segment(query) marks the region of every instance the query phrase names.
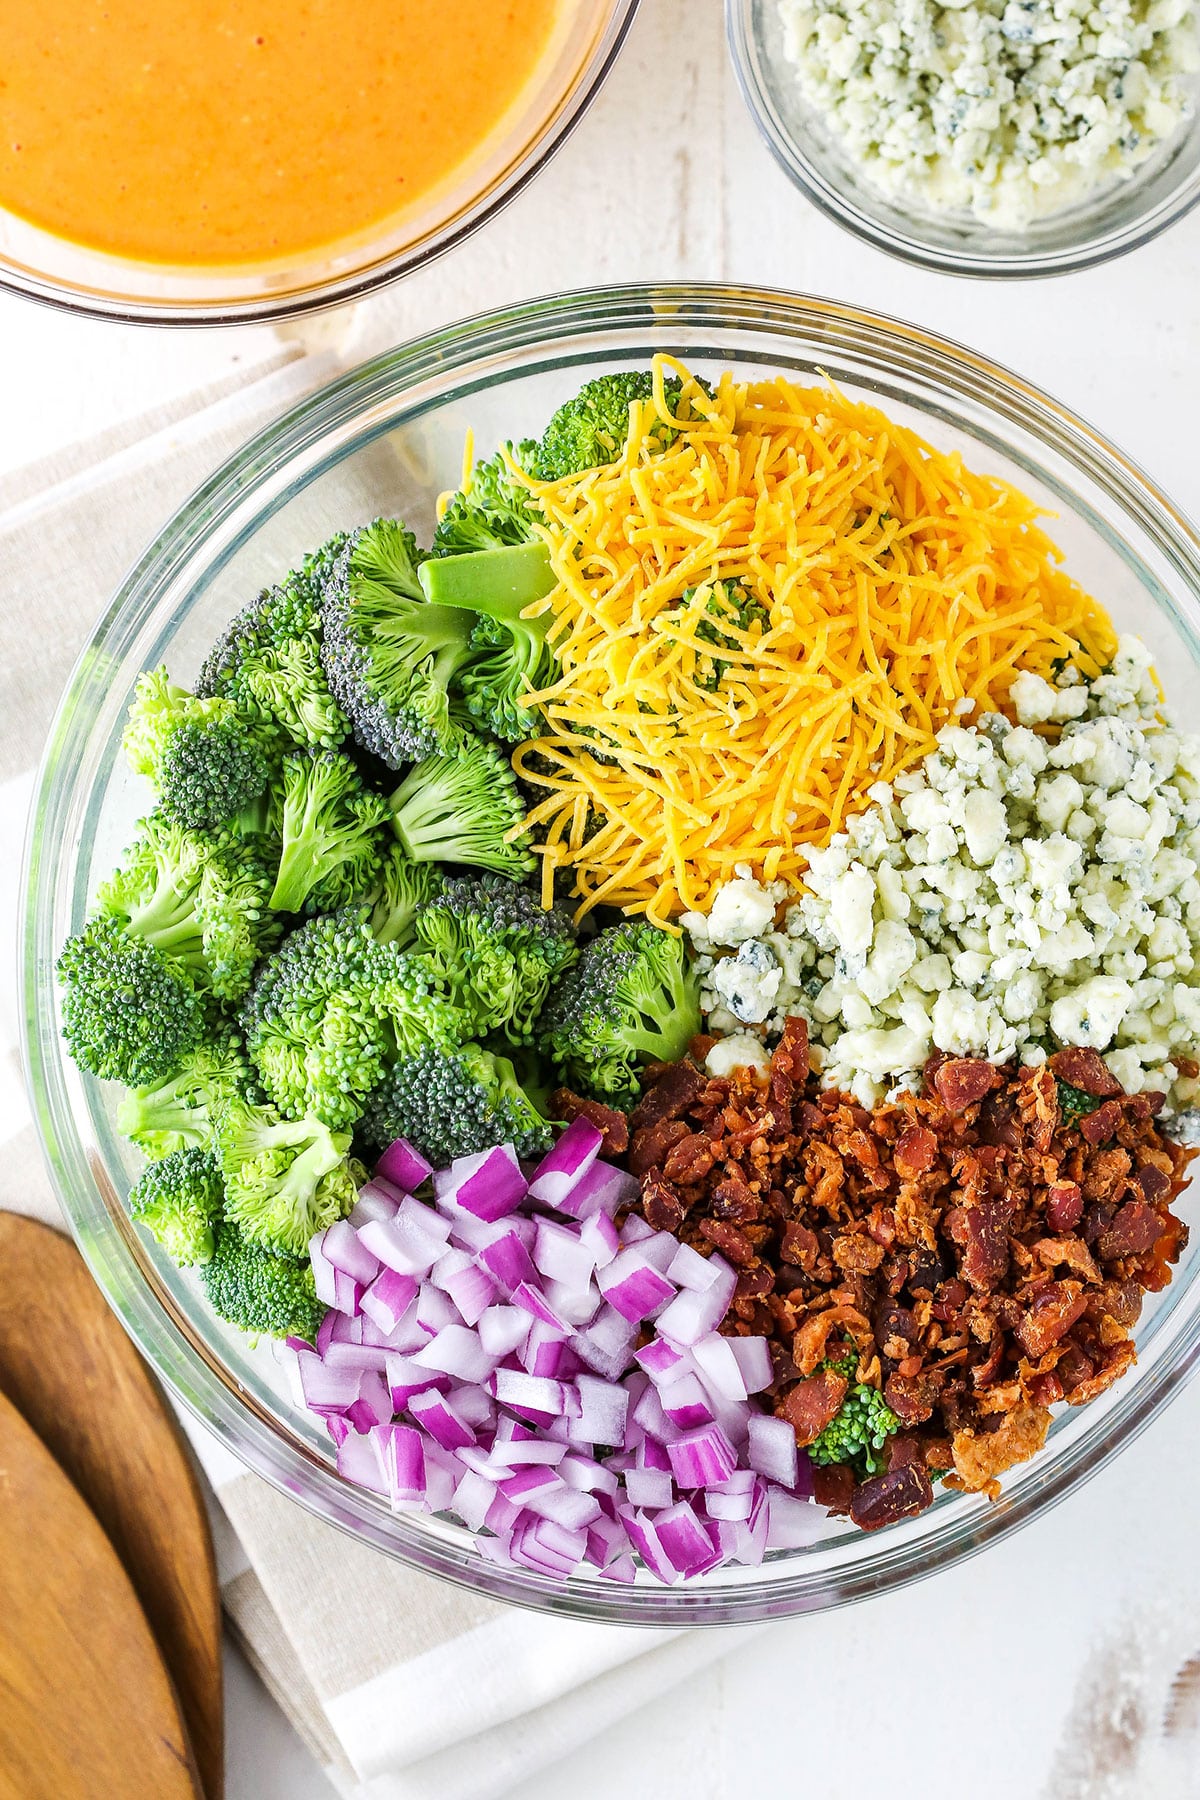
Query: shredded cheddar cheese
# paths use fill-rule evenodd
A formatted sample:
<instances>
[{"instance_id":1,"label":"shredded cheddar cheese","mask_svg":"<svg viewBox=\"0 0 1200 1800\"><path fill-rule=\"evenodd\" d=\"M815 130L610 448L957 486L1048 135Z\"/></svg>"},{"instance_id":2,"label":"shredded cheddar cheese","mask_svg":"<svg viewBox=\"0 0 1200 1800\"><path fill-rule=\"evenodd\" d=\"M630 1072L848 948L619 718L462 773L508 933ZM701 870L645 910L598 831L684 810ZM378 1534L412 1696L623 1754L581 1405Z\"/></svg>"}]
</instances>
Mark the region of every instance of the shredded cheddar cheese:
<instances>
[{"instance_id":1,"label":"shredded cheddar cheese","mask_svg":"<svg viewBox=\"0 0 1200 1800\"><path fill-rule=\"evenodd\" d=\"M1046 675L1065 657L1092 676L1110 659L1116 640L1104 612L1063 570L1031 500L1001 481L976 474L874 409L831 388L803 389L784 378L741 386L726 374L711 399L678 363L657 360L653 400L631 406L631 433L620 461L555 483L534 483L558 587L529 612L551 611L560 678L537 694L546 733L514 754L517 772L546 791L528 818L540 842L547 894L557 867L572 870L582 913L603 902L666 924L683 909L704 910L712 890L744 862L766 880L801 877L809 845L824 844L867 799L868 789L924 757L963 699L982 711L1001 707L1020 669ZM684 381L679 417L672 419L663 388L668 372ZM663 419L680 427L667 449L648 434Z\"/></svg>"}]
</instances>

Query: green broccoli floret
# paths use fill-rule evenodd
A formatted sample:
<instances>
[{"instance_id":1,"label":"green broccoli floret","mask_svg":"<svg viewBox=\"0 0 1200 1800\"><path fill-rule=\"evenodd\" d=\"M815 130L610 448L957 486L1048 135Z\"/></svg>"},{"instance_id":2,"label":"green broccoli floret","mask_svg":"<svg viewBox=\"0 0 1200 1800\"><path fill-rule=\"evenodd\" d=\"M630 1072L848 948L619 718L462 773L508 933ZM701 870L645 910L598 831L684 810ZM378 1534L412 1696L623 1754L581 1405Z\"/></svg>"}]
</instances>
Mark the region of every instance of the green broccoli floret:
<instances>
[{"instance_id":1,"label":"green broccoli floret","mask_svg":"<svg viewBox=\"0 0 1200 1800\"><path fill-rule=\"evenodd\" d=\"M113 916L96 917L62 948L56 970L63 987L63 1032L75 1061L96 1076L136 1086L166 1079L200 1043L206 1030L205 1007L185 969L142 940L130 937Z\"/></svg>"},{"instance_id":2,"label":"green broccoli floret","mask_svg":"<svg viewBox=\"0 0 1200 1800\"><path fill-rule=\"evenodd\" d=\"M282 793L277 815L282 848L270 904L275 910L317 912L341 908L366 894L378 878L387 841L380 832L390 816L386 802L366 786L354 761L340 752L316 749L294 752L282 764Z\"/></svg>"},{"instance_id":3,"label":"green broccoli floret","mask_svg":"<svg viewBox=\"0 0 1200 1800\"><path fill-rule=\"evenodd\" d=\"M446 879L439 894L417 913L414 930L417 947L440 983L470 1017L472 1032L481 1035L500 1029L513 1044L531 1044L551 984L577 960L576 933L568 911L558 905L545 911L532 891L500 875L488 872L482 876Z\"/></svg>"},{"instance_id":4,"label":"green broccoli floret","mask_svg":"<svg viewBox=\"0 0 1200 1800\"><path fill-rule=\"evenodd\" d=\"M533 871L534 858L522 841L508 842L509 834L522 825L524 807L511 766L494 745L471 736L452 754L435 756L416 766L389 798L394 833L408 857L414 861L447 861L492 869L516 879Z\"/></svg>"},{"instance_id":5,"label":"green broccoli floret","mask_svg":"<svg viewBox=\"0 0 1200 1800\"><path fill-rule=\"evenodd\" d=\"M325 586L322 658L330 686L352 724L358 742L394 770L452 747L458 729L451 717L450 685L466 658L473 621L463 612L429 604L417 575L424 558L411 533L397 520L380 519L352 534L332 570Z\"/></svg>"},{"instance_id":6,"label":"green broccoli floret","mask_svg":"<svg viewBox=\"0 0 1200 1800\"><path fill-rule=\"evenodd\" d=\"M218 1154L225 1192L224 1214L248 1239L276 1255L304 1256L313 1235L350 1213L365 1172L349 1158L350 1132L334 1132L316 1118L283 1119L272 1107L257 1107L239 1098L226 1109L218 1129Z\"/></svg>"},{"instance_id":7,"label":"green broccoli floret","mask_svg":"<svg viewBox=\"0 0 1200 1800\"><path fill-rule=\"evenodd\" d=\"M542 516L528 489L513 478L503 451L474 466L463 488L452 497L435 530L431 553L434 558L460 555L533 541L537 536L536 523ZM510 444L503 446L520 466L532 472L536 464L538 444L527 440L514 447Z\"/></svg>"},{"instance_id":8,"label":"green broccoli floret","mask_svg":"<svg viewBox=\"0 0 1200 1800\"><path fill-rule=\"evenodd\" d=\"M532 472L540 481L556 481L618 460L629 436L629 410L632 402L649 400L653 393L653 377L649 371L622 371L606 374L586 383L577 396L556 410L542 438ZM679 435L673 427L659 420L650 433L664 449ZM673 413L677 410L682 392L679 380L671 379L665 383L665 399Z\"/></svg>"},{"instance_id":9,"label":"green broccoli floret","mask_svg":"<svg viewBox=\"0 0 1200 1800\"><path fill-rule=\"evenodd\" d=\"M543 1045L574 1087L604 1098L630 1102L636 1097L640 1065L650 1061L670 1062L681 1058L700 1025L697 981L687 962L682 939L643 921L630 921L605 928L583 948L578 961L552 986L542 1020Z\"/></svg>"},{"instance_id":10,"label":"green broccoli floret","mask_svg":"<svg viewBox=\"0 0 1200 1800\"><path fill-rule=\"evenodd\" d=\"M250 1242L227 1221L219 1227L214 1255L200 1272L208 1298L218 1316L257 1338L294 1336L313 1343L326 1309L316 1297L314 1275L309 1259L288 1259L273 1254Z\"/></svg>"},{"instance_id":11,"label":"green broccoli floret","mask_svg":"<svg viewBox=\"0 0 1200 1800\"><path fill-rule=\"evenodd\" d=\"M209 989L221 999L238 999L246 991L258 956L279 937L279 925L270 912L271 877L242 843L219 835L210 837L186 831L158 810L141 822L141 834L120 867L97 892L98 912L115 919L128 936L145 941L182 969L197 987Z\"/></svg>"},{"instance_id":12,"label":"green broccoli floret","mask_svg":"<svg viewBox=\"0 0 1200 1800\"><path fill-rule=\"evenodd\" d=\"M243 718L231 701L218 697L199 699L172 683L165 667L140 676L122 743L131 766L157 784L161 809L178 824L197 831L211 830L228 822L265 792L271 776L271 762L251 723Z\"/></svg>"},{"instance_id":13,"label":"green broccoli floret","mask_svg":"<svg viewBox=\"0 0 1200 1800\"><path fill-rule=\"evenodd\" d=\"M219 1036L199 1044L166 1079L136 1087L125 1095L116 1112L117 1129L152 1158L163 1157L181 1149L208 1147L213 1140L221 1113L233 1098L248 1091L253 1075L240 1038L225 1030Z\"/></svg>"},{"instance_id":14,"label":"green broccoli floret","mask_svg":"<svg viewBox=\"0 0 1200 1800\"><path fill-rule=\"evenodd\" d=\"M335 748L347 739L351 729L331 693L321 660L322 614L321 590L332 564L346 542L341 533L311 555L278 586L264 590L226 629L207 657L195 688L199 697L219 696L232 701L265 741L283 751L292 743Z\"/></svg>"},{"instance_id":15,"label":"green broccoli floret","mask_svg":"<svg viewBox=\"0 0 1200 1800\"><path fill-rule=\"evenodd\" d=\"M380 1150L403 1135L437 1166L444 1167L453 1159L503 1143L512 1143L520 1157L538 1157L551 1147L554 1132L508 1059L473 1043L451 1048L428 1047L415 1057L398 1060L372 1095L360 1127L365 1139Z\"/></svg>"},{"instance_id":16,"label":"green broccoli floret","mask_svg":"<svg viewBox=\"0 0 1200 1800\"><path fill-rule=\"evenodd\" d=\"M1070 1124L1096 1110L1101 1103L1100 1098L1085 1092L1055 1076L1055 1080L1059 1107L1063 1122Z\"/></svg>"},{"instance_id":17,"label":"green broccoli floret","mask_svg":"<svg viewBox=\"0 0 1200 1800\"><path fill-rule=\"evenodd\" d=\"M530 691L542 688L553 679L557 661L546 640L552 617L548 612L527 620L523 610L552 592L557 584L547 546L541 540L433 560L423 563L419 579L431 603L478 615L470 632L469 657L457 674L457 684L468 713L484 727L508 742L519 742L537 730L537 720L525 700Z\"/></svg>"},{"instance_id":18,"label":"green broccoli floret","mask_svg":"<svg viewBox=\"0 0 1200 1800\"><path fill-rule=\"evenodd\" d=\"M393 842L385 854L379 880L365 900L371 908L370 920L372 935L381 943L390 943L405 949L413 940L415 919L418 912L442 891L443 877L433 864L411 862L398 842Z\"/></svg>"},{"instance_id":19,"label":"green broccoli floret","mask_svg":"<svg viewBox=\"0 0 1200 1800\"><path fill-rule=\"evenodd\" d=\"M149 1165L130 1192L128 1204L131 1217L149 1230L177 1266L208 1263L214 1252L214 1223L220 1218L224 1191L218 1162L213 1154L195 1147L178 1149Z\"/></svg>"},{"instance_id":20,"label":"green broccoli floret","mask_svg":"<svg viewBox=\"0 0 1200 1800\"><path fill-rule=\"evenodd\" d=\"M451 1041L463 1031L464 1015L433 992L431 979L418 960L374 939L365 906L314 919L292 933L261 966L239 1016L248 1052L274 1105L291 1118L313 1115L335 1130L351 1124L361 1112L367 1094L379 1083L387 1063L402 1051L414 1052L430 1040Z\"/></svg>"},{"instance_id":21,"label":"green broccoli floret","mask_svg":"<svg viewBox=\"0 0 1200 1800\"><path fill-rule=\"evenodd\" d=\"M885 1447L889 1437L900 1429L900 1420L887 1405L881 1392L874 1387L854 1380L858 1364L857 1350L827 1360L818 1367L834 1369L843 1374L851 1384L837 1414L808 1447L808 1456L818 1465L840 1463L851 1464L860 1480L877 1473L886 1465Z\"/></svg>"},{"instance_id":22,"label":"green broccoli floret","mask_svg":"<svg viewBox=\"0 0 1200 1800\"><path fill-rule=\"evenodd\" d=\"M764 630L770 626L769 609L752 596L742 584L734 581L720 581L712 584L705 606L705 615L696 626L696 637L705 643L735 651L743 646L722 627L731 626L746 632L756 623ZM726 659L698 655L694 678L696 686L707 692L717 692L730 666ZM699 590L694 587L685 590L680 604L684 609L693 602Z\"/></svg>"}]
</instances>

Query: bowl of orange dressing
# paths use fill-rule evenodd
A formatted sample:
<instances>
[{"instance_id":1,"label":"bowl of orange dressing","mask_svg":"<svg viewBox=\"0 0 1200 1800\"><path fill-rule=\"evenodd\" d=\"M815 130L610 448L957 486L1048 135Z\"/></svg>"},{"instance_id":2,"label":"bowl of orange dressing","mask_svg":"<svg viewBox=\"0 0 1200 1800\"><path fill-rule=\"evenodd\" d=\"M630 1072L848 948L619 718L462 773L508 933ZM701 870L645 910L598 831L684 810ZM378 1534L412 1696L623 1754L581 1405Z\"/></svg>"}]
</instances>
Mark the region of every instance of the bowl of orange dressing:
<instances>
[{"instance_id":1,"label":"bowl of orange dressing","mask_svg":"<svg viewBox=\"0 0 1200 1800\"><path fill-rule=\"evenodd\" d=\"M0 0L0 285L64 305L125 318L221 322L278 317L351 299L424 263L476 227L527 181L585 111L620 47L638 0Z\"/></svg>"}]
</instances>

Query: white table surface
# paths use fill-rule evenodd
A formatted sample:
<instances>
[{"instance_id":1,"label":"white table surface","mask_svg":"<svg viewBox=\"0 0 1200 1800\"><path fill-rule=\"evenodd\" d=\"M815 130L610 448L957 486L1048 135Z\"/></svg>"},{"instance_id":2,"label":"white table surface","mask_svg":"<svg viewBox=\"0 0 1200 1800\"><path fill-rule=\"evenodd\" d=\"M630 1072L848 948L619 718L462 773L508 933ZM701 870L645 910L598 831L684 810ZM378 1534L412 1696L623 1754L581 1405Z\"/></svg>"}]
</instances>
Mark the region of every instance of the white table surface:
<instances>
[{"instance_id":1,"label":"white table surface","mask_svg":"<svg viewBox=\"0 0 1200 1800\"><path fill-rule=\"evenodd\" d=\"M1058 282L982 284L942 278L894 263L826 223L791 189L758 139L728 71L718 0L647 0L605 94L551 167L484 233L409 283L345 315L301 327L307 341L331 341L351 357L497 302L598 282L693 277L775 285L833 297L919 322L1014 366L1098 424L1194 514L1200 513L1195 421L1200 415L1200 213L1124 261ZM1200 1391L1194 1389L1116 1466L1017 1538L922 1587L840 1613L775 1627L762 1641L525 1787L521 1800L594 1800L632 1785L663 1800L718 1800L745 1787L840 1793L866 1786L905 1800L951 1790L982 1800L1019 1800L1044 1792L1063 1709L1062 1669L1076 1669L1088 1639L1123 1607L1171 1620L1166 1572L1187 1555L1197 1460L1187 1448L1200 1421ZM271 331L146 330L94 324L0 296L0 473L269 355L278 345ZM328 1800L333 1790L233 1647L228 1656L229 1800ZM1054 1800L1140 1791L1107 1785L1111 1768L1080 1787L1053 1785ZM962 1721L980 1720L981 1698L996 1730L988 1755L976 1755ZM1061 1606L1038 1605L1036 1642L1022 1635L1034 1593L1059 1593ZM1153 1517L1154 1556L1128 1548L1149 1512ZM1185 1777L1178 1793L1200 1795L1200 1777ZM1167 1788L1142 1784L1138 1799L1156 1800ZM1120 1765L1120 1729L1109 1761Z\"/></svg>"}]
</instances>

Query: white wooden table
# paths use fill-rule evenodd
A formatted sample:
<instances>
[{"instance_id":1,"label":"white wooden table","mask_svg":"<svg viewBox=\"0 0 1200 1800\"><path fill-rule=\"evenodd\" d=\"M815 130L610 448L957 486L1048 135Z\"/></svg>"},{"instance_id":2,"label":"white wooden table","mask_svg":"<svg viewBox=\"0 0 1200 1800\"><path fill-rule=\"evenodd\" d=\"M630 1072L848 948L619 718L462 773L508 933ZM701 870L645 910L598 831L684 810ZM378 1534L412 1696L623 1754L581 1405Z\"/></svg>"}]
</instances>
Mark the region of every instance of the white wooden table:
<instances>
[{"instance_id":1,"label":"white wooden table","mask_svg":"<svg viewBox=\"0 0 1200 1800\"><path fill-rule=\"evenodd\" d=\"M920 1587L834 1615L789 1623L526 1787L521 1800L593 1800L632 1788L661 1800L723 1800L744 1791L844 1794L868 1788L900 1800L958 1791L978 1800L1155 1800L1200 1794L1200 1755L1185 1728L1154 1770L1128 1774L1128 1743L1162 1711L1164 1682L1200 1645L1193 1530L1199 1383L1111 1470L1016 1539ZM1200 472L1195 423L1200 414L1200 214L1123 262L1057 282L986 285L942 278L894 263L826 223L794 193L757 138L728 70L718 0L647 0L605 94L558 158L500 220L439 265L348 315L303 326L308 341L330 341L351 358L493 303L592 283L657 278L722 278L809 291L914 320L1007 362L1082 412L1144 465L1193 514L1200 513ZM101 326L0 298L0 469L11 468L273 352L272 332L148 331ZM330 1786L234 1651L229 1652L229 1800L329 1800ZM1124 1618L1129 1631L1093 1687L1104 1752L1087 1780L1053 1759L1083 1658Z\"/></svg>"}]
</instances>

